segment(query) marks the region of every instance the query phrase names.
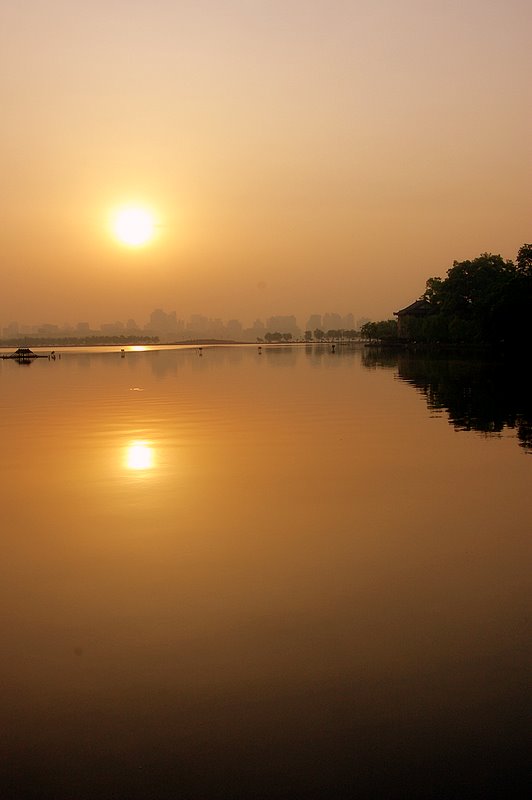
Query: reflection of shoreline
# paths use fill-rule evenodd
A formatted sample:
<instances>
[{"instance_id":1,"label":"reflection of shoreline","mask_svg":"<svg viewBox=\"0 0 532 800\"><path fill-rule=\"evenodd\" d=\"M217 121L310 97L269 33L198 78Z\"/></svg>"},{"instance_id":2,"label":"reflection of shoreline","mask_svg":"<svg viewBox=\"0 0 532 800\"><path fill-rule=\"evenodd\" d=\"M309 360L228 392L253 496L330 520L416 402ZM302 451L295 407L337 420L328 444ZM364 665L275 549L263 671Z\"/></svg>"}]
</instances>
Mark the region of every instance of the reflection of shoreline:
<instances>
[{"instance_id":1,"label":"reflection of shoreline","mask_svg":"<svg viewBox=\"0 0 532 800\"><path fill-rule=\"evenodd\" d=\"M473 431L488 436L499 436L505 430L514 430L520 446L528 453L532 453L532 403L523 362L517 359L504 359L492 361L463 357L449 357L445 354L434 354L372 349L364 353L362 362L366 368L395 368L399 379L409 384L422 393L430 411L445 411L448 415L448 421L457 431Z\"/></svg>"}]
</instances>

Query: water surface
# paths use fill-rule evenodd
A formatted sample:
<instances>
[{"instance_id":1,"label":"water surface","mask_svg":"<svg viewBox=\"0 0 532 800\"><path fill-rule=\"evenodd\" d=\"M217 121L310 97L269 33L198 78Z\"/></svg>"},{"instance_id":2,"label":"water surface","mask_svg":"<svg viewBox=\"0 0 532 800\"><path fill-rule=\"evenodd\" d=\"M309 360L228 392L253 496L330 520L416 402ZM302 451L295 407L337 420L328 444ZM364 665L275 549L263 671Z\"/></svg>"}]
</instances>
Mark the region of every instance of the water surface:
<instances>
[{"instance_id":1,"label":"water surface","mask_svg":"<svg viewBox=\"0 0 532 800\"><path fill-rule=\"evenodd\" d=\"M376 798L487 797L502 789L512 796L524 758L527 656L524 633L531 506L530 399L514 371L496 365L380 354L363 348L267 347L242 346L115 351L96 348L63 351L60 358L23 365L0 360L0 394L3 659L0 663L4 793L8 798L311 798L320 796Z\"/></svg>"}]
</instances>

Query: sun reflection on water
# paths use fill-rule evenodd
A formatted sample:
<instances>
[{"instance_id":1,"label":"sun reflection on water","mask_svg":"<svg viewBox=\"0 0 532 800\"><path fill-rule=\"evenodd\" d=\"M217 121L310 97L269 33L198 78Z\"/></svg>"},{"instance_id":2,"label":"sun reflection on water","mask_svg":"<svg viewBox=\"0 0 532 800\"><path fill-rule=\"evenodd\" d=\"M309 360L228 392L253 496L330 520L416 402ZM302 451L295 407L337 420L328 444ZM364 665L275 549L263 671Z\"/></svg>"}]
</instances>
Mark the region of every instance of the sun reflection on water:
<instances>
[{"instance_id":1,"label":"sun reflection on water","mask_svg":"<svg viewBox=\"0 0 532 800\"><path fill-rule=\"evenodd\" d=\"M138 471L151 469L154 465L154 456L153 449L147 441L135 441L130 443L126 450L126 465L128 469Z\"/></svg>"}]
</instances>

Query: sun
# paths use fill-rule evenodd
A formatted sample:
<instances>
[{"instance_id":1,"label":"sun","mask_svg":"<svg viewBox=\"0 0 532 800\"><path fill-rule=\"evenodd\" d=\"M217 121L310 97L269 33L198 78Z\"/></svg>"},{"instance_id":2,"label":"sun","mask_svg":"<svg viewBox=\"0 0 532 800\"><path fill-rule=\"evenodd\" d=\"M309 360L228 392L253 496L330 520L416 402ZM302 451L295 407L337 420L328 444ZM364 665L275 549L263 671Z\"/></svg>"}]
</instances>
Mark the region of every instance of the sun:
<instances>
[{"instance_id":1,"label":"sun","mask_svg":"<svg viewBox=\"0 0 532 800\"><path fill-rule=\"evenodd\" d=\"M129 206L118 209L115 213L112 220L112 230L118 241L125 245L132 247L139 247L147 244L155 237L155 221L152 212L145 208L138 206Z\"/></svg>"}]
</instances>

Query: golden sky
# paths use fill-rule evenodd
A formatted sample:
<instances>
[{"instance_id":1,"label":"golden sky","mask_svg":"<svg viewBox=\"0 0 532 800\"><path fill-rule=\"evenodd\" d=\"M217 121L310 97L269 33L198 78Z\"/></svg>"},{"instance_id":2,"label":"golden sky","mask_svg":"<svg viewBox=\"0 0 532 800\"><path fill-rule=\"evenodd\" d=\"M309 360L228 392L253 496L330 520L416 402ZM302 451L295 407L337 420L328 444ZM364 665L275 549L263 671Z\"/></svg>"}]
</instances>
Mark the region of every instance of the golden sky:
<instances>
[{"instance_id":1,"label":"golden sky","mask_svg":"<svg viewBox=\"0 0 532 800\"><path fill-rule=\"evenodd\" d=\"M177 311L178 318L197 313L252 322L256 316L295 313L303 325L310 312L338 311L381 320L418 297L430 275L443 275L453 262L489 251L513 259L521 243L531 240L531 4L526 0L154 0L3 0L0 9L0 183L0 327L13 319L30 322L103 321L133 317L142 324L155 306ZM126 247L110 235L109 219L113 210L128 203L154 210L158 235L143 248Z\"/></svg>"}]
</instances>

